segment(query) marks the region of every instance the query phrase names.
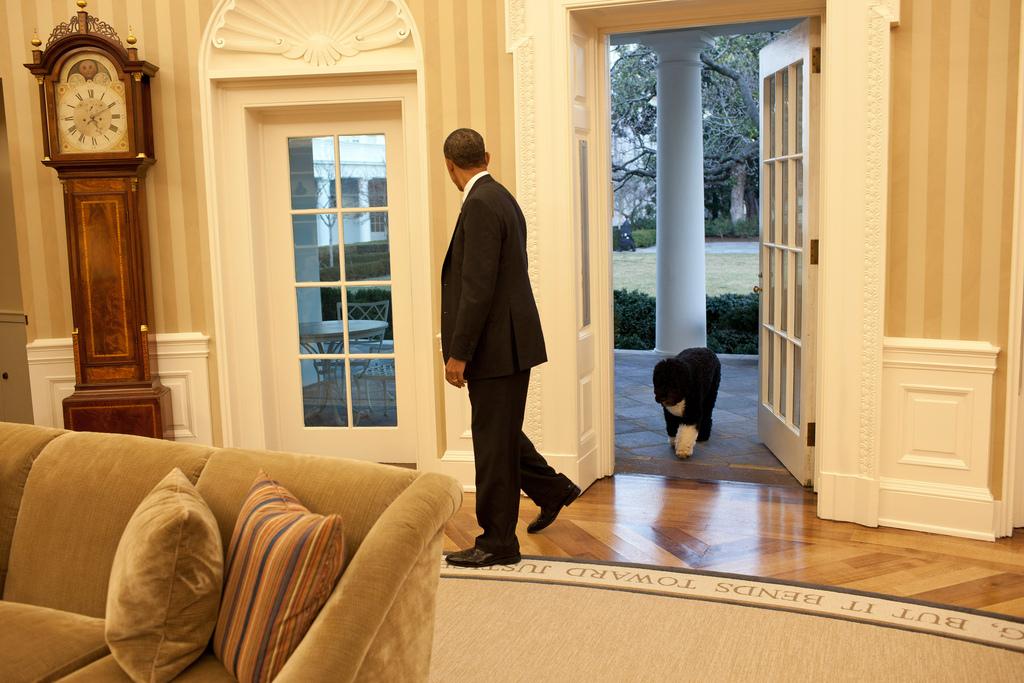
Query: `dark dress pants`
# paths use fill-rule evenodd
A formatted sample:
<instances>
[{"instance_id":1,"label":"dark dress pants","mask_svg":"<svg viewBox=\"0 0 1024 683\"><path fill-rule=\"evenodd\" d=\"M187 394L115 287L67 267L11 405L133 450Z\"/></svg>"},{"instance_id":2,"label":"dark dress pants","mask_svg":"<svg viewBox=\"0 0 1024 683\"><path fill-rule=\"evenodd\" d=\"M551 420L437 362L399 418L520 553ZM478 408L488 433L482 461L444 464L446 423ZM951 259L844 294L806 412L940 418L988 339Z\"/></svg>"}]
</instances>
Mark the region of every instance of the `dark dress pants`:
<instances>
[{"instance_id":1,"label":"dark dress pants","mask_svg":"<svg viewBox=\"0 0 1024 683\"><path fill-rule=\"evenodd\" d=\"M472 411L472 434L475 457L476 515L483 532L476 540L476 547L500 555L516 553L519 549L516 531L521 489L540 507L560 503L571 482L565 475L557 473L542 457L522 430L530 374L527 370L508 376L484 379L472 379L467 382Z\"/></svg>"}]
</instances>

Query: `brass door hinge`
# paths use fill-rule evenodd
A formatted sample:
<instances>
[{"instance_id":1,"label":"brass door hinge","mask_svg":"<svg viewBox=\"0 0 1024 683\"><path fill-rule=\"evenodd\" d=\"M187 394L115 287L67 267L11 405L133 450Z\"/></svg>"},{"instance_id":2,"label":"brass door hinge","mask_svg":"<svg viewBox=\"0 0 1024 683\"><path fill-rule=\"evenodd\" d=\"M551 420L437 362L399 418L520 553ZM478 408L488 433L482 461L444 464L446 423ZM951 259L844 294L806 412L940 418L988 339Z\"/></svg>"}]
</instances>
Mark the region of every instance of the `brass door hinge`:
<instances>
[{"instance_id":1,"label":"brass door hinge","mask_svg":"<svg viewBox=\"0 0 1024 683\"><path fill-rule=\"evenodd\" d=\"M819 239L811 239L810 242L810 246L809 263L812 265L817 265L819 262Z\"/></svg>"},{"instance_id":2,"label":"brass door hinge","mask_svg":"<svg viewBox=\"0 0 1024 683\"><path fill-rule=\"evenodd\" d=\"M821 47L816 47L811 49L811 73L821 73Z\"/></svg>"},{"instance_id":3,"label":"brass door hinge","mask_svg":"<svg viewBox=\"0 0 1024 683\"><path fill-rule=\"evenodd\" d=\"M816 422L809 422L807 426L807 447L814 447L816 444Z\"/></svg>"}]
</instances>

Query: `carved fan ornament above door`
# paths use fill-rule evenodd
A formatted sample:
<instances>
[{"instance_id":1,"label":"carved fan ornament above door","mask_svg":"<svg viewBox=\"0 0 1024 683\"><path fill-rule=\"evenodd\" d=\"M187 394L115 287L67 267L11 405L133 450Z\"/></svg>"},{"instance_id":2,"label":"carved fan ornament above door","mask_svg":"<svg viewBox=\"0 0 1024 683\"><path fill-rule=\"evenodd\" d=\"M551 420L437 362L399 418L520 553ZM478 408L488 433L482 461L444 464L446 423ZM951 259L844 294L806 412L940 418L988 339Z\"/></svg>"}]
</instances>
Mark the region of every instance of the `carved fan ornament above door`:
<instances>
[{"instance_id":1,"label":"carved fan ornament above door","mask_svg":"<svg viewBox=\"0 0 1024 683\"><path fill-rule=\"evenodd\" d=\"M286 0L235 0L228 5L215 25L212 35L213 46L224 50L281 55L289 59L300 60L315 66L333 66L346 57L352 57L361 52L389 47L403 42L411 35L411 28L404 9L392 0L307 0L297 3Z\"/></svg>"}]
</instances>

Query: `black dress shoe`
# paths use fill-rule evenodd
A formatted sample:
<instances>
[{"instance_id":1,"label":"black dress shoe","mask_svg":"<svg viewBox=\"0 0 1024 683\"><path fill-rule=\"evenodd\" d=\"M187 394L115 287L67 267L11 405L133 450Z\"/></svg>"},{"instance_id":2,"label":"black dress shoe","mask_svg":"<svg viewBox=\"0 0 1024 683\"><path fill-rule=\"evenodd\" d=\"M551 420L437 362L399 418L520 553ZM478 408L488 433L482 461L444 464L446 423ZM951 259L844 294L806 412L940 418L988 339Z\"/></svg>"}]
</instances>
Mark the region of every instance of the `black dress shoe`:
<instances>
[{"instance_id":1,"label":"black dress shoe","mask_svg":"<svg viewBox=\"0 0 1024 683\"><path fill-rule=\"evenodd\" d=\"M505 565L516 564L522 560L519 551L512 554L495 554L474 546L474 547L447 555L446 560L449 564L460 567L478 568L496 565Z\"/></svg>"},{"instance_id":2,"label":"black dress shoe","mask_svg":"<svg viewBox=\"0 0 1024 683\"><path fill-rule=\"evenodd\" d=\"M556 505L552 507L542 507L540 512L534 521L529 524L527 528L528 533L536 533L546 528L555 521L561 509L568 506L581 495L581 489L571 482L570 485L563 499Z\"/></svg>"}]
</instances>

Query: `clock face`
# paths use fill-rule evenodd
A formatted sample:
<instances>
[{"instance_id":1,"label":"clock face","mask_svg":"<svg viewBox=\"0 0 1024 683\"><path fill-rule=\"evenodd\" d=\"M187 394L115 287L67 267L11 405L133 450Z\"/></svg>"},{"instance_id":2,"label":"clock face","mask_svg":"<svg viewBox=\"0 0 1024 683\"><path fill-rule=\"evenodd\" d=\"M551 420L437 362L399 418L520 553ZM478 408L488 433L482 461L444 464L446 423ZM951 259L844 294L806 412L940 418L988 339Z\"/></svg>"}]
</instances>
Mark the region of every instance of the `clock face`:
<instances>
[{"instance_id":1,"label":"clock face","mask_svg":"<svg viewBox=\"0 0 1024 683\"><path fill-rule=\"evenodd\" d=\"M74 56L62 70L61 76L56 86L58 136L61 152L66 154L85 153L128 152L128 140L126 136L128 126L124 87L112 63L100 54L81 53Z\"/></svg>"}]
</instances>

